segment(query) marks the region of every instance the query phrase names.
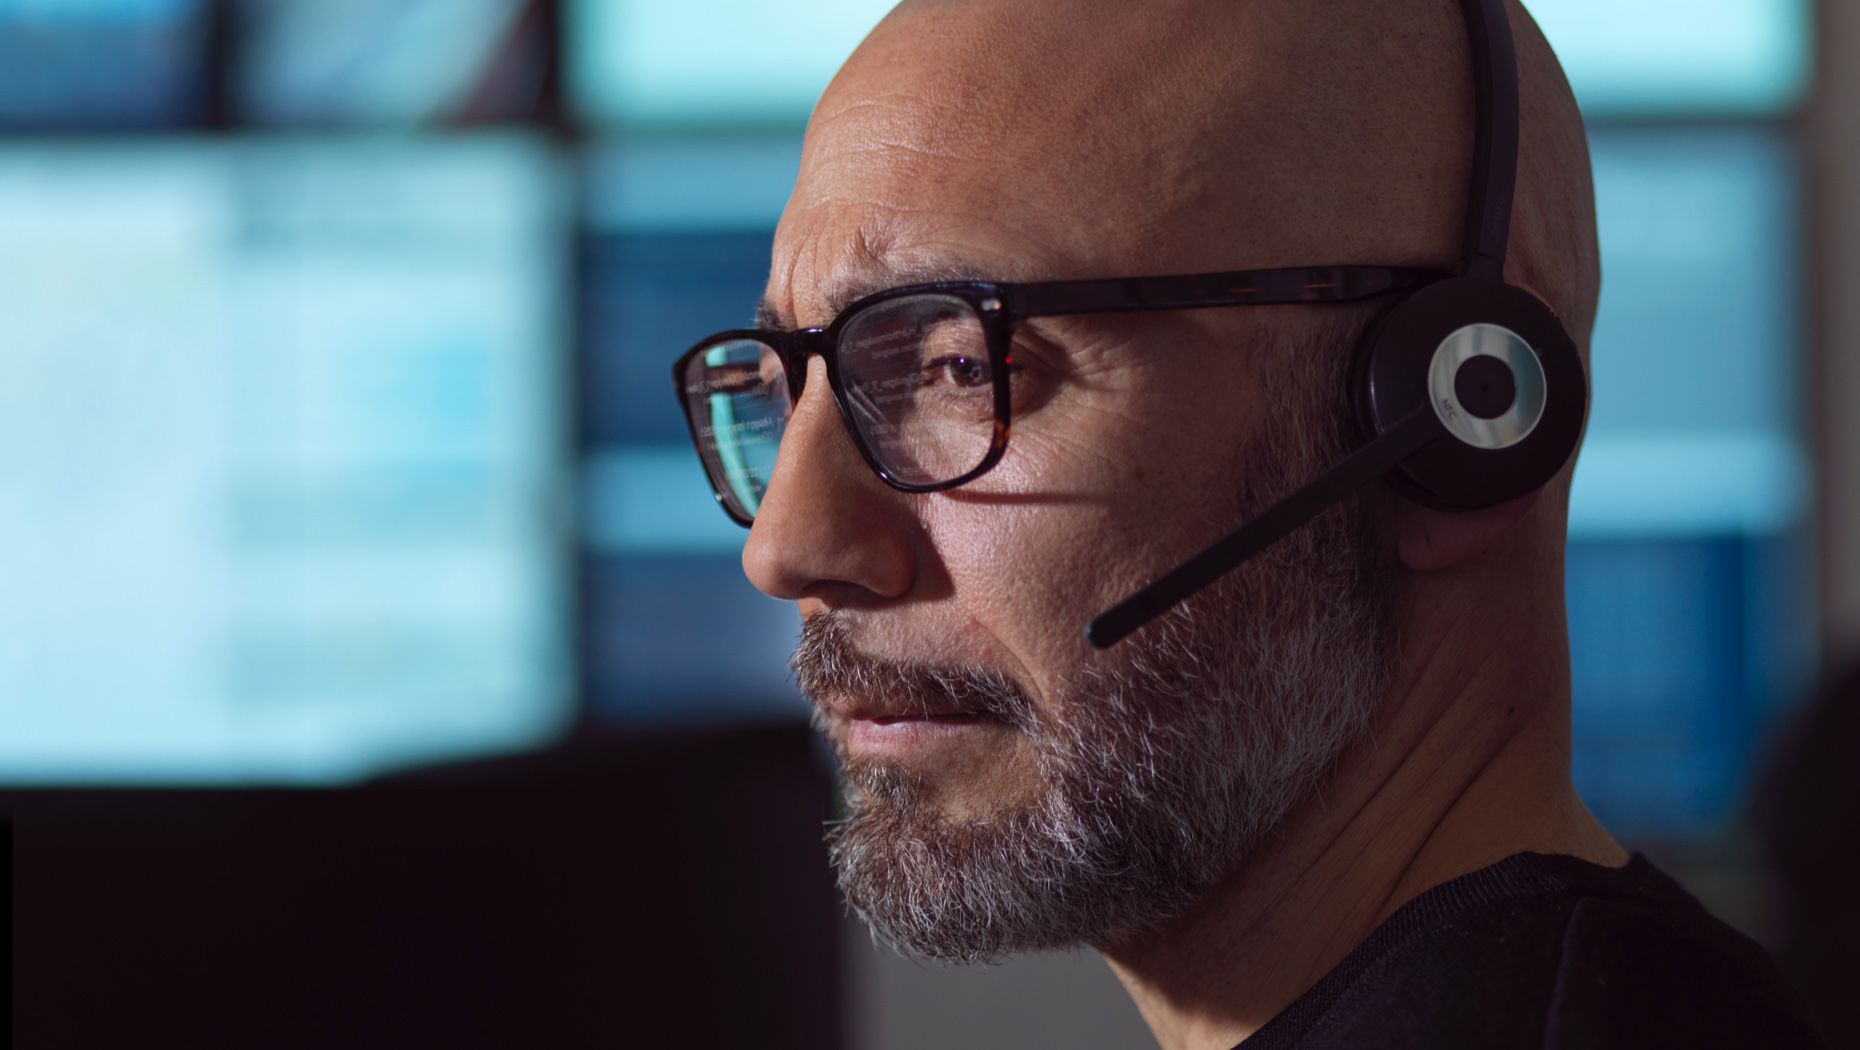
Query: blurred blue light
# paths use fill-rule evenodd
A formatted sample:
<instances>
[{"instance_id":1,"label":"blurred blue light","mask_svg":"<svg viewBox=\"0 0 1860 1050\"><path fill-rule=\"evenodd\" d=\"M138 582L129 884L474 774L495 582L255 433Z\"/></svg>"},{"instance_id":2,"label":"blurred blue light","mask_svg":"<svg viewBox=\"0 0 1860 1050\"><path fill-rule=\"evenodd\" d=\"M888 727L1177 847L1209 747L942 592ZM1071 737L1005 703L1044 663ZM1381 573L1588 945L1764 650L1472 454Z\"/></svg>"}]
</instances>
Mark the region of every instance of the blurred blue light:
<instances>
[{"instance_id":1,"label":"blurred blue light","mask_svg":"<svg viewBox=\"0 0 1860 1050\"><path fill-rule=\"evenodd\" d=\"M592 228L605 233L736 231L771 231L782 213L798 173L802 143L798 134L632 139L611 143L590 154L586 215Z\"/></svg>"},{"instance_id":2,"label":"blurred blue light","mask_svg":"<svg viewBox=\"0 0 1860 1050\"><path fill-rule=\"evenodd\" d=\"M1768 535L1787 531L1800 523L1809 508L1812 481L1806 457L1796 441L1783 435L1757 436L1720 435L1706 432L1659 437L1589 438L1579 458L1570 502L1569 527L1572 537L1689 537L1723 535Z\"/></svg>"},{"instance_id":3,"label":"blurred blue light","mask_svg":"<svg viewBox=\"0 0 1860 1050\"><path fill-rule=\"evenodd\" d=\"M585 537L594 550L611 553L674 554L704 553L731 556L739 553L748 534L721 511L692 448L636 447L598 453L589 459L583 481Z\"/></svg>"},{"instance_id":4,"label":"blurred blue light","mask_svg":"<svg viewBox=\"0 0 1860 1050\"><path fill-rule=\"evenodd\" d=\"M803 122L825 86L864 35L893 6L891 0L828 0L800 5L724 0L696 6L648 0L568 0L569 86L579 108L593 121L616 125L790 124ZM1784 113L1801 100L1811 73L1811 9L1808 0L1638 0L1630 4L1601 0L1529 0L1527 5L1560 57L1584 110L1592 116Z\"/></svg>"},{"instance_id":5,"label":"blurred blue light","mask_svg":"<svg viewBox=\"0 0 1860 1050\"><path fill-rule=\"evenodd\" d=\"M588 565L587 587L594 597L583 630L589 641L588 686L595 710L600 716L636 725L729 721L805 721L811 709L796 691L786 666L800 627L794 604L759 595L744 577L738 557L663 551L647 556L595 558Z\"/></svg>"},{"instance_id":6,"label":"blurred blue light","mask_svg":"<svg viewBox=\"0 0 1860 1050\"><path fill-rule=\"evenodd\" d=\"M1748 128L1600 130L1591 133L1604 286L1592 349L1593 404L1587 441L1572 494L1571 529L1576 536L1771 532L1792 526L1806 510L1809 484L1798 387L1801 364L1800 238L1796 231L1796 173L1787 141L1778 130Z\"/></svg>"},{"instance_id":7,"label":"blurred blue light","mask_svg":"<svg viewBox=\"0 0 1860 1050\"><path fill-rule=\"evenodd\" d=\"M0 130L133 129L180 126L195 122L206 112L206 0L0 0L0 70L4 70L4 88L0 90Z\"/></svg>"},{"instance_id":8,"label":"blurred blue light","mask_svg":"<svg viewBox=\"0 0 1860 1050\"><path fill-rule=\"evenodd\" d=\"M284 141L156 146L41 146L0 150L0 310L9 324L0 366L0 781L246 780L332 782L429 757L526 745L556 730L568 714L565 477L559 408L566 285L561 191L553 157L526 140L477 138L424 143Z\"/></svg>"},{"instance_id":9,"label":"blurred blue light","mask_svg":"<svg viewBox=\"0 0 1860 1050\"><path fill-rule=\"evenodd\" d=\"M300 126L343 124L405 125L518 118L535 112L541 94L547 47L537 23L526 19L530 0L239 0L241 36L236 70L237 104L243 116L260 123Z\"/></svg>"},{"instance_id":10,"label":"blurred blue light","mask_svg":"<svg viewBox=\"0 0 1860 1050\"><path fill-rule=\"evenodd\" d=\"M803 4L774 4L759 0L721 0L695 5L648 0L566 0L569 86L583 111L596 121L618 124L797 124L804 120L833 74L870 29L891 9L896 0L818 0Z\"/></svg>"},{"instance_id":11,"label":"blurred blue light","mask_svg":"<svg viewBox=\"0 0 1860 1050\"><path fill-rule=\"evenodd\" d=\"M1560 58L1580 104L1591 117L1696 113L1716 115L1784 113L1803 99L1811 72L1811 5L1809 0L1588 0L1527 0L1526 4Z\"/></svg>"},{"instance_id":12,"label":"blurred blue light","mask_svg":"<svg viewBox=\"0 0 1860 1050\"><path fill-rule=\"evenodd\" d=\"M1787 617L1791 610L1762 608L1764 590L1753 571L1760 542L1730 534L1572 542L1566 562L1573 694L1573 779L1584 800L1612 831L1625 837L1674 839L1712 834L1734 818L1783 684L1793 681L1758 668L1764 621Z\"/></svg>"},{"instance_id":13,"label":"blurred blue light","mask_svg":"<svg viewBox=\"0 0 1860 1050\"><path fill-rule=\"evenodd\" d=\"M192 13L202 7L204 0L0 0L0 23L31 27L65 24L96 25L106 23L159 23Z\"/></svg>"}]
</instances>

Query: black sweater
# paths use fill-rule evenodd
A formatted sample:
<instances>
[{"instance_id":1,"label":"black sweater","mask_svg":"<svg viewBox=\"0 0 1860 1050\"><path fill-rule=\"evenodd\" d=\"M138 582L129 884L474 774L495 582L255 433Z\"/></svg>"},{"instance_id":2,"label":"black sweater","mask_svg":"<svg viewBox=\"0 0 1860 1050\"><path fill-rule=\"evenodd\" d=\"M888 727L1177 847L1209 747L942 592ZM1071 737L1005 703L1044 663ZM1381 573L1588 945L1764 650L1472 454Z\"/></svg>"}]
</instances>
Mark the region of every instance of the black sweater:
<instances>
[{"instance_id":1,"label":"black sweater","mask_svg":"<svg viewBox=\"0 0 1860 1050\"><path fill-rule=\"evenodd\" d=\"M1325 977L1242 1044L1244 1050L1377 1050L1381 1048L1529 1048L1539 1050L1686 1047L1798 1048L1824 1045L1764 949L1710 915L1698 901L1638 854L1622 869L1609 869L1571 857L1524 853L1433 888L1397 910Z\"/></svg>"}]
</instances>

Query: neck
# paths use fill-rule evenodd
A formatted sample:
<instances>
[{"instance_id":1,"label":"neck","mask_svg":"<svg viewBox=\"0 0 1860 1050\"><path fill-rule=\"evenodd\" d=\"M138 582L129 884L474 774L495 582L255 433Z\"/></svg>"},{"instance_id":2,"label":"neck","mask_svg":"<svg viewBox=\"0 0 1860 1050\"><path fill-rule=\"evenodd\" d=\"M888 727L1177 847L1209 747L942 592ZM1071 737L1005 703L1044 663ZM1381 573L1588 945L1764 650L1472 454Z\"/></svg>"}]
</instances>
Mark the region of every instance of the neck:
<instances>
[{"instance_id":1,"label":"neck","mask_svg":"<svg viewBox=\"0 0 1860 1050\"><path fill-rule=\"evenodd\" d=\"M1290 814L1276 833L1185 914L1134 942L1104 947L1105 955L1166 1050L1228 1049L1252 1034L1328 972L1393 911L1431 887L1524 851L1568 854L1616 867L1628 856L1583 807L1569 781L1569 678L1566 629L1559 595L1534 605L1555 615L1507 619L1502 612L1532 607L1513 595L1440 594L1437 582L1403 598L1400 621L1410 626L1394 685L1368 738L1343 755L1321 791ZM1462 592L1477 582L1445 583Z\"/></svg>"}]
</instances>

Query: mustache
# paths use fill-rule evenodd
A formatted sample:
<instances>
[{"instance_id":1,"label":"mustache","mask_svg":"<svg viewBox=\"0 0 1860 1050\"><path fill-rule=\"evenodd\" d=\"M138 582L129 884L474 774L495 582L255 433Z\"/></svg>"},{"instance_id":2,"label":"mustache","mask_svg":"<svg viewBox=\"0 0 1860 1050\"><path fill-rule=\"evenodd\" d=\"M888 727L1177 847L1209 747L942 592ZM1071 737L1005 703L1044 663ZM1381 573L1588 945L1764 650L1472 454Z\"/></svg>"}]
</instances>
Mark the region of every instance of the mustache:
<instances>
[{"instance_id":1,"label":"mustache","mask_svg":"<svg viewBox=\"0 0 1860 1050\"><path fill-rule=\"evenodd\" d=\"M817 720L826 714L827 704L834 699L880 701L889 712L927 714L966 711L996 717L1026 731L1036 729L1036 707L1008 677L992 669L955 665L935 665L880 659L862 651L853 643L849 628L837 614L823 610L803 620L801 638L791 658L790 669L798 687L814 706Z\"/></svg>"}]
</instances>

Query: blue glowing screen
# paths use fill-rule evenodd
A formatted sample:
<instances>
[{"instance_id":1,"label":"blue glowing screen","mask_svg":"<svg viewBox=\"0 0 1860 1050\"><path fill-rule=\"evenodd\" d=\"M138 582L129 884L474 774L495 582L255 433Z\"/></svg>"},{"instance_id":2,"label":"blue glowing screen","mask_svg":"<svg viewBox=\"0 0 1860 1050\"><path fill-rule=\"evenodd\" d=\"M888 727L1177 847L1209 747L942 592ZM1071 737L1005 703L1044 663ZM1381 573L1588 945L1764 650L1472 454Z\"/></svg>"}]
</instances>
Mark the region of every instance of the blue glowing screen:
<instances>
[{"instance_id":1,"label":"blue glowing screen","mask_svg":"<svg viewBox=\"0 0 1860 1050\"><path fill-rule=\"evenodd\" d=\"M541 98L548 46L535 0L237 0L241 30L234 76L236 108L241 116L256 123L302 127L358 124L408 126L506 121L536 114Z\"/></svg>"},{"instance_id":2,"label":"blue glowing screen","mask_svg":"<svg viewBox=\"0 0 1860 1050\"><path fill-rule=\"evenodd\" d=\"M563 450L558 393L564 352L562 230L553 158L524 142L480 139L428 144L289 142L127 146L79 145L0 150L0 315L8 318L0 385L0 781L251 780L338 782L398 763L535 741L568 715Z\"/></svg>"},{"instance_id":3,"label":"blue glowing screen","mask_svg":"<svg viewBox=\"0 0 1860 1050\"><path fill-rule=\"evenodd\" d=\"M0 0L0 131L163 128L189 124L200 119L207 108L207 0Z\"/></svg>"},{"instance_id":4,"label":"blue glowing screen","mask_svg":"<svg viewBox=\"0 0 1860 1050\"><path fill-rule=\"evenodd\" d=\"M804 4L774 4L752 0L720 0L700 5L644 0L567 0L569 89L583 113L599 123L637 125L801 123L837 68L893 4L892 0L825 0ZM1811 69L1811 10L1808 0L1527 0L1527 5L1560 57L1584 110L1593 115L1781 113L1801 101Z\"/></svg>"}]
</instances>

